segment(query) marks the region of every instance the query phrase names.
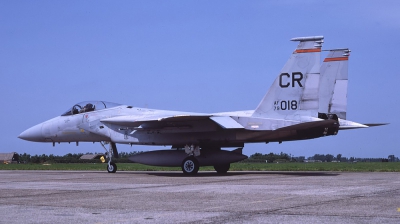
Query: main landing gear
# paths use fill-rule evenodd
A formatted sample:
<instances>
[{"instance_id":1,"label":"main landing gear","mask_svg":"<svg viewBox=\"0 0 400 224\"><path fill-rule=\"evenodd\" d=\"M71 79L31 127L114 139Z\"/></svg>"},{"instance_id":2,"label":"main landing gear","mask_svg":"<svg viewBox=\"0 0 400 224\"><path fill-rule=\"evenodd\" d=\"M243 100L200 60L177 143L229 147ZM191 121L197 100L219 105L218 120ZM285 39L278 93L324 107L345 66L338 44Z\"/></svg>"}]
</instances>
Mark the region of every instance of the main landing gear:
<instances>
[{"instance_id":1,"label":"main landing gear","mask_svg":"<svg viewBox=\"0 0 400 224\"><path fill-rule=\"evenodd\" d=\"M185 158L181 165L183 173L187 175L194 175L198 173L199 168L199 164L197 160L194 156L190 156L186 158Z\"/></svg>"},{"instance_id":2,"label":"main landing gear","mask_svg":"<svg viewBox=\"0 0 400 224\"><path fill-rule=\"evenodd\" d=\"M113 162L112 161L112 157L118 158L118 152L116 146L117 145L113 142L100 142L101 146L102 145L106 152L106 158L108 158L108 162L107 169L108 173L116 173L117 169L117 165ZM110 144L109 147L108 151L105 146L106 144Z\"/></svg>"},{"instance_id":3,"label":"main landing gear","mask_svg":"<svg viewBox=\"0 0 400 224\"><path fill-rule=\"evenodd\" d=\"M198 159L195 158L199 156L200 156L200 150L199 146L190 145L192 146L185 145L185 151L188 156L183 161L181 165L182 170L185 175L196 175L198 172L200 164L199 165ZM230 168L230 163L221 163L223 164L214 165L214 168L218 174L226 174ZM211 156L209 151L206 155ZM202 158L203 166L204 164L204 158Z\"/></svg>"},{"instance_id":4,"label":"main landing gear","mask_svg":"<svg viewBox=\"0 0 400 224\"><path fill-rule=\"evenodd\" d=\"M200 154L200 150L199 146L192 145L190 146L186 145L185 148L185 152L188 156L183 161L181 165L182 170L184 174L189 175L194 175L198 173L199 167L199 163L197 159L195 157L199 156Z\"/></svg>"},{"instance_id":5,"label":"main landing gear","mask_svg":"<svg viewBox=\"0 0 400 224\"><path fill-rule=\"evenodd\" d=\"M185 175L196 175L198 172L199 168L199 164L197 159L193 156L188 156L190 157L185 158L181 166L182 170ZM230 164L228 162L227 164L223 164L215 165L214 166L215 171L219 174L226 174L230 168Z\"/></svg>"}]
</instances>

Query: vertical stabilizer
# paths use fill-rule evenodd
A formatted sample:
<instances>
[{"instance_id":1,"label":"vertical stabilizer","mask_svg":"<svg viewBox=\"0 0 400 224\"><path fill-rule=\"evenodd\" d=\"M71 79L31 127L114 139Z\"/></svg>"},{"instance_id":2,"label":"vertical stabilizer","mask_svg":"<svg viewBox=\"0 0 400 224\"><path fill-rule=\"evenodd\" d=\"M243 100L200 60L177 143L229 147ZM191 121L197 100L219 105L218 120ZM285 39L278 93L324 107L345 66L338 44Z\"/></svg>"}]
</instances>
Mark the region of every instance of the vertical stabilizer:
<instances>
[{"instance_id":1,"label":"vertical stabilizer","mask_svg":"<svg viewBox=\"0 0 400 224\"><path fill-rule=\"evenodd\" d=\"M318 112L328 114L335 114L342 119L346 119L347 103L348 70L348 61L350 50L346 48L347 49L338 49L330 50L328 55L324 60L321 67L321 74L319 92L319 108Z\"/></svg>"},{"instance_id":2,"label":"vertical stabilizer","mask_svg":"<svg viewBox=\"0 0 400 224\"><path fill-rule=\"evenodd\" d=\"M288 115L299 114L299 111L305 111L312 116L317 116L319 96L318 92L320 65L320 54L323 41L323 36L313 36L311 37L302 37L290 39L292 41L299 41L299 44L291 56L282 69L280 73L252 115L254 117L274 117L278 118Z\"/></svg>"}]
</instances>

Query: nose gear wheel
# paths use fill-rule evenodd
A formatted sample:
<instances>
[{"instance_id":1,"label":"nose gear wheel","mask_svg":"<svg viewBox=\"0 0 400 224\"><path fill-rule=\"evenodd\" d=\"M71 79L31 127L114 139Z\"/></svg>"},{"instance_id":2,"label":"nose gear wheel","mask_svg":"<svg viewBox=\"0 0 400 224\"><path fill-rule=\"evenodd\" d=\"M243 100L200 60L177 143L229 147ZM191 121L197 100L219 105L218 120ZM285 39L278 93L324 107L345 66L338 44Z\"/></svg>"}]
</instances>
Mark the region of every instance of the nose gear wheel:
<instances>
[{"instance_id":1,"label":"nose gear wheel","mask_svg":"<svg viewBox=\"0 0 400 224\"><path fill-rule=\"evenodd\" d=\"M117 170L117 166L114 162L110 162L107 166L107 169L108 173L115 173Z\"/></svg>"}]
</instances>

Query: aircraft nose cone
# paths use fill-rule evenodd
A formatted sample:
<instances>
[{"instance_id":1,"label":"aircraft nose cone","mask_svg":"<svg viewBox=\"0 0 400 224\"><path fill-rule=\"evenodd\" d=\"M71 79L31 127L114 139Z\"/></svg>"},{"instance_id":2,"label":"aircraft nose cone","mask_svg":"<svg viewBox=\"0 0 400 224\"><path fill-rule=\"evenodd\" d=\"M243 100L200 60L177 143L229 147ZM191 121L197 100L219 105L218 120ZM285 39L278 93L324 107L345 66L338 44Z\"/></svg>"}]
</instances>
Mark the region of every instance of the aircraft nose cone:
<instances>
[{"instance_id":1,"label":"aircraft nose cone","mask_svg":"<svg viewBox=\"0 0 400 224\"><path fill-rule=\"evenodd\" d=\"M42 134L42 124L38 124L26 130L19 135L18 138L25 140L32 141L43 141L44 139L43 135Z\"/></svg>"}]
</instances>

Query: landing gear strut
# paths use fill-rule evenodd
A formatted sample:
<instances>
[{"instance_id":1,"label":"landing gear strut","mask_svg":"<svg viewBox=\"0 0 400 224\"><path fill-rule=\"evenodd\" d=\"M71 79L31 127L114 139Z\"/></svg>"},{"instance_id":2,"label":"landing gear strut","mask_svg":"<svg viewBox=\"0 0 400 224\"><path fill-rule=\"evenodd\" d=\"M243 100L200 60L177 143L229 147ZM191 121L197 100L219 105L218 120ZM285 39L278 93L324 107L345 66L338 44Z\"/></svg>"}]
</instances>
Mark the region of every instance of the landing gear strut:
<instances>
[{"instance_id":1,"label":"landing gear strut","mask_svg":"<svg viewBox=\"0 0 400 224\"><path fill-rule=\"evenodd\" d=\"M112 157L118 158L118 152L116 146L117 145L113 142L107 143L109 142L100 142L101 146L102 145L106 152L106 158L108 158L108 162L107 169L108 173L115 173L117 170L117 165L113 162L112 161ZM108 151L105 146L106 144L110 144L109 147Z\"/></svg>"}]
</instances>

